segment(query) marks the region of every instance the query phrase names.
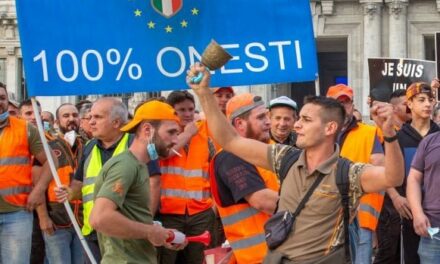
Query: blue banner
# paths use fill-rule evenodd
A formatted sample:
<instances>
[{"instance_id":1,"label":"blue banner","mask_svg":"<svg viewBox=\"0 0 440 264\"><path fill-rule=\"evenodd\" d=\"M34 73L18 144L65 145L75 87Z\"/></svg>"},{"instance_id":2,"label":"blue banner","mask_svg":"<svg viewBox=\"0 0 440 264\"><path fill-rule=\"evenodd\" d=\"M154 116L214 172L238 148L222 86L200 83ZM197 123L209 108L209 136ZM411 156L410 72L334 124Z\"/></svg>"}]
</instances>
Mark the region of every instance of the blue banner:
<instances>
[{"instance_id":1,"label":"blue banner","mask_svg":"<svg viewBox=\"0 0 440 264\"><path fill-rule=\"evenodd\" d=\"M234 57L222 68L212 73L212 87L288 82L298 82L315 80L317 76L317 60L309 0L226 0L218 1L196 0L35 0L17 0L16 5L27 86L29 96L102 94L183 89L187 88L185 81L186 71L192 63L199 61L205 48L213 38Z\"/></svg>"}]
</instances>

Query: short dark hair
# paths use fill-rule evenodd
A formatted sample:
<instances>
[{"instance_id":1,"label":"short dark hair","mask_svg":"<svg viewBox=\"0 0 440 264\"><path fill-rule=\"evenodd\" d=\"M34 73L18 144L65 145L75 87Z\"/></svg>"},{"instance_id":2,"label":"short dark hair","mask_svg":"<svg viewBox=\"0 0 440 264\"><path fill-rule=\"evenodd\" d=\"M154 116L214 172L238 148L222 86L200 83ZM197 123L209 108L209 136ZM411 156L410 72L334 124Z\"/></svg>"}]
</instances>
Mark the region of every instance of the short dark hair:
<instances>
[{"instance_id":1,"label":"short dark hair","mask_svg":"<svg viewBox=\"0 0 440 264\"><path fill-rule=\"evenodd\" d=\"M177 104L182 102L186 100L190 100L195 106L195 100L193 95L187 91L172 91L168 96L166 101L169 104L173 107Z\"/></svg>"},{"instance_id":2,"label":"short dark hair","mask_svg":"<svg viewBox=\"0 0 440 264\"><path fill-rule=\"evenodd\" d=\"M406 90L404 89L400 89L393 91L390 96L390 100L388 101L390 101L395 98L400 98L398 97L406 96Z\"/></svg>"},{"instance_id":3,"label":"short dark hair","mask_svg":"<svg viewBox=\"0 0 440 264\"><path fill-rule=\"evenodd\" d=\"M76 107L76 106L71 103L64 103L60 105L56 110L56 118L59 119L59 113L60 109L64 106L69 105ZM76 109L79 111L77 107Z\"/></svg>"},{"instance_id":4,"label":"short dark hair","mask_svg":"<svg viewBox=\"0 0 440 264\"><path fill-rule=\"evenodd\" d=\"M32 106L32 102L31 99L27 99L23 101L19 104L18 110L19 108L20 112L22 108L24 106ZM40 103L38 100L36 100L37 106L41 108L41 104Z\"/></svg>"},{"instance_id":5,"label":"short dark hair","mask_svg":"<svg viewBox=\"0 0 440 264\"><path fill-rule=\"evenodd\" d=\"M53 116L52 112L48 111L43 111L43 113L45 113L49 114L49 116L52 122L56 121L54 119L54 114Z\"/></svg>"},{"instance_id":6,"label":"short dark hair","mask_svg":"<svg viewBox=\"0 0 440 264\"><path fill-rule=\"evenodd\" d=\"M305 98L305 104L312 104L320 106L322 109L320 112L321 119L325 122L329 122L333 121L338 124L338 132L341 130L344 124L346 116L346 112L344 106L335 99L329 97L319 96L310 96Z\"/></svg>"}]
</instances>

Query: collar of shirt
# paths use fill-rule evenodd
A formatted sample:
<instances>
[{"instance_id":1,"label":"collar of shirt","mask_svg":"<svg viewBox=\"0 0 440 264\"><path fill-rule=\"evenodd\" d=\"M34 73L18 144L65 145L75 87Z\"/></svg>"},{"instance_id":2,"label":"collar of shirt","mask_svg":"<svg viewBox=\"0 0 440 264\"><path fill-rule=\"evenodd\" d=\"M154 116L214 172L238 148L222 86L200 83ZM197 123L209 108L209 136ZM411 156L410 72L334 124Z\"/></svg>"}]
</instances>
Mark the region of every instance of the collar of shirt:
<instances>
[{"instance_id":1,"label":"collar of shirt","mask_svg":"<svg viewBox=\"0 0 440 264\"><path fill-rule=\"evenodd\" d=\"M325 161L318 166L313 172L308 172L308 177L315 174L316 171L320 173L325 175L330 174L335 164L339 157L339 147L336 143L334 146L334 151L332 155ZM302 151L295 166L299 169L304 169L307 171L306 155L305 154L306 151Z\"/></svg>"},{"instance_id":2,"label":"collar of shirt","mask_svg":"<svg viewBox=\"0 0 440 264\"><path fill-rule=\"evenodd\" d=\"M102 150L107 150L107 151L116 149L117 145L119 144L122 139L124 135L123 133L120 138L119 138L117 142L114 143L114 144L107 148L105 148L101 140L97 140L97 147L101 149Z\"/></svg>"}]
</instances>

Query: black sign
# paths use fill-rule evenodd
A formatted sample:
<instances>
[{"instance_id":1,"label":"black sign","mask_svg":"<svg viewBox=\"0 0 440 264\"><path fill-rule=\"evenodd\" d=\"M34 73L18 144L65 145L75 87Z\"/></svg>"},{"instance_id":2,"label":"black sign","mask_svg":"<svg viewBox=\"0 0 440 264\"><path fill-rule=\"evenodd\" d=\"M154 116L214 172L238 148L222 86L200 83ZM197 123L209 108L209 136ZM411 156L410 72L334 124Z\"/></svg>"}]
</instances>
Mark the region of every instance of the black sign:
<instances>
[{"instance_id":1,"label":"black sign","mask_svg":"<svg viewBox=\"0 0 440 264\"><path fill-rule=\"evenodd\" d=\"M390 95L394 90L405 89L413 82L425 82L430 84L436 73L436 63L432 61L405 59L377 58L368 58L370 82L370 94L374 100L383 101L388 101Z\"/></svg>"}]
</instances>

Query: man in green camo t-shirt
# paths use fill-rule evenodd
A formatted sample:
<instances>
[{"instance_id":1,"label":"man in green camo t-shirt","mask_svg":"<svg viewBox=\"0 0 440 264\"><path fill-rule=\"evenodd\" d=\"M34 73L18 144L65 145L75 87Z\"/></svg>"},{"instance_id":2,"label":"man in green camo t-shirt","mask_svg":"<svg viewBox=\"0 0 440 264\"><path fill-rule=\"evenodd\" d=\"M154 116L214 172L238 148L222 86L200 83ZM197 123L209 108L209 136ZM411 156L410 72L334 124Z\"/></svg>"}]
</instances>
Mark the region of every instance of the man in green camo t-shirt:
<instances>
[{"instance_id":1,"label":"man in green camo t-shirt","mask_svg":"<svg viewBox=\"0 0 440 264\"><path fill-rule=\"evenodd\" d=\"M150 200L149 177L146 163L161 156L165 157L176 143L179 130L178 119L170 105L157 101L150 101L141 106L136 112L134 119L120 130L136 134L133 142L128 151L112 158L105 164L95 182L94 199L94 206L90 216L90 222L92 226L98 233L99 243L102 255L102 263L157 263L156 254L154 246L164 246L170 249L179 250L186 245L173 245L166 242L172 231L154 223L149 206Z\"/></svg>"}]
</instances>

